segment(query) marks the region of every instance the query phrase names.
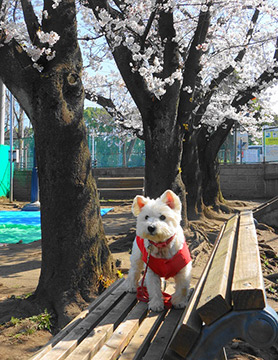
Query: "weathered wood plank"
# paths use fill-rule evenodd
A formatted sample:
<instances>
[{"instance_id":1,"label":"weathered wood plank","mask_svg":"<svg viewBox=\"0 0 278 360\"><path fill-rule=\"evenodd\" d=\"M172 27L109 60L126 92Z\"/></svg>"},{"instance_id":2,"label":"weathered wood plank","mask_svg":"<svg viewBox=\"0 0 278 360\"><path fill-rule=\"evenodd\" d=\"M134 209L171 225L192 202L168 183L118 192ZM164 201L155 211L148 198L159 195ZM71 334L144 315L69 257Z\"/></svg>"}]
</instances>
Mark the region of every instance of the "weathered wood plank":
<instances>
[{"instance_id":1,"label":"weathered wood plank","mask_svg":"<svg viewBox=\"0 0 278 360\"><path fill-rule=\"evenodd\" d=\"M201 318L206 324L210 324L228 312L231 308L231 298L230 289L232 277L233 262L235 254L234 252L236 244L236 236L238 221L238 214L227 221L226 227L212 262L197 308L197 311Z\"/></svg>"},{"instance_id":2,"label":"weathered wood plank","mask_svg":"<svg viewBox=\"0 0 278 360\"><path fill-rule=\"evenodd\" d=\"M90 360L113 333L114 330L121 322L127 315L130 310L137 303L136 294L129 294L125 296L109 313L86 337L77 347L67 358L67 360Z\"/></svg>"},{"instance_id":3,"label":"weathered wood plank","mask_svg":"<svg viewBox=\"0 0 278 360\"><path fill-rule=\"evenodd\" d=\"M138 330L124 351L120 357L120 360L137 360L142 359L142 357L145 353L151 341L160 325L163 320L167 310L162 311L164 312L156 313L151 311L141 324Z\"/></svg>"},{"instance_id":4,"label":"weathered wood plank","mask_svg":"<svg viewBox=\"0 0 278 360\"><path fill-rule=\"evenodd\" d=\"M97 180L97 184L98 188L140 188L144 187L144 177L119 177L121 178L115 177L111 177L113 178L98 178Z\"/></svg>"},{"instance_id":5,"label":"weathered wood plank","mask_svg":"<svg viewBox=\"0 0 278 360\"><path fill-rule=\"evenodd\" d=\"M124 290L124 279L107 290L83 312L69 324L46 346L44 350L31 359L35 360L58 360L62 359L71 360L162 360L180 360L187 357L193 346L197 346L203 323L210 324L226 313L231 307L231 296L235 310L246 309L261 309L265 307L266 303L256 231L251 211L245 211L230 219L224 224L217 238L209 259L186 309L181 311L173 309L159 313L148 312L146 303L137 303L136 294L127 294ZM225 360L225 351L218 355Z\"/></svg>"},{"instance_id":6,"label":"weathered wood plank","mask_svg":"<svg viewBox=\"0 0 278 360\"><path fill-rule=\"evenodd\" d=\"M56 335L46 344L44 348L39 351L38 353L33 356L31 360L39 360L47 353L60 341L67 335L69 334L71 330L75 327L94 309L110 294L118 288L123 290L125 278L123 278L116 281L112 284L89 305L88 308L83 311L70 322Z\"/></svg>"},{"instance_id":7,"label":"weathered wood plank","mask_svg":"<svg viewBox=\"0 0 278 360\"><path fill-rule=\"evenodd\" d=\"M169 346L171 352L171 350L184 358L187 355L199 336L201 329L202 325L202 321L196 310L203 286L209 270L210 266L226 225L225 223L221 229L215 242L215 244L210 257L197 284L193 294L190 299L189 303L183 314L181 323L178 325L172 340Z\"/></svg>"},{"instance_id":8,"label":"weathered wood plank","mask_svg":"<svg viewBox=\"0 0 278 360\"><path fill-rule=\"evenodd\" d=\"M146 315L148 310L147 307L147 303L139 302L132 310L124 321L120 324L111 337L103 346L99 351L94 357L94 360L113 360L117 359L120 354L127 345L139 327L140 323Z\"/></svg>"},{"instance_id":9,"label":"weathered wood plank","mask_svg":"<svg viewBox=\"0 0 278 360\"><path fill-rule=\"evenodd\" d=\"M183 314L184 309L176 309L172 308L167 314L155 337L149 347L147 352L144 356L144 360L161 360L167 348L175 330Z\"/></svg>"},{"instance_id":10,"label":"weathered wood plank","mask_svg":"<svg viewBox=\"0 0 278 360\"><path fill-rule=\"evenodd\" d=\"M166 315L168 311L166 309L163 311L158 313L156 312L150 311L147 316L142 322L138 330L120 357L120 360L141 360L148 348L154 336ZM173 283L168 282L166 291L171 295L175 291L175 287Z\"/></svg>"},{"instance_id":11,"label":"weathered wood plank","mask_svg":"<svg viewBox=\"0 0 278 360\"><path fill-rule=\"evenodd\" d=\"M143 188L112 188L106 189L102 188L98 188L98 190L100 194L100 198L109 199L132 199L137 195L143 195Z\"/></svg>"},{"instance_id":12,"label":"weathered wood plank","mask_svg":"<svg viewBox=\"0 0 278 360\"><path fill-rule=\"evenodd\" d=\"M263 309L266 305L263 279L261 267L260 257L257 239L256 230L253 219L252 211L245 211L240 214L239 234L238 238L237 257L236 255L234 274L232 284L232 295L233 305L235 310L252 309Z\"/></svg>"},{"instance_id":13,"label":"weathered wood plank","mask_svg":"<svg viewBox=\"0 0 278 360\"><path fill-rule=\"evenodd\" d=\"M39 359L43 360L61 360L66 358L77 346L95 326L99 323L118 302L125 294L121 286L114 291L110 294L84 319L75 326L74 329L59 342L46 354Z\"/></svg>"}]
</instances>

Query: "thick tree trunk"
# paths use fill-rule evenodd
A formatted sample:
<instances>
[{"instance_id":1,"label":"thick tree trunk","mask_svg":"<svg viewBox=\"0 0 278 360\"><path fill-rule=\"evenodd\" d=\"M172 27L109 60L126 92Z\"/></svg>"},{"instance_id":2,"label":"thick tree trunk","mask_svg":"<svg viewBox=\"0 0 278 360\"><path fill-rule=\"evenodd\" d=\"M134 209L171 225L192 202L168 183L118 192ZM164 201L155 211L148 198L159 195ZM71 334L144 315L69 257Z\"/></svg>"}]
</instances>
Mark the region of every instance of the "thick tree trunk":
<instances>
[{"instance_id":1,"label":"thick tree trunk","mask_svg":"<svg viewBox=\"0 0 278 360\"><path fill-rule=\"evenodd\" d=\"M145 125L144 131L146 156L145 163L145 194L151 198L158 198L165 190L170 189L174 191L180 198L183 208L183 226L187 227L187 218L186 203L185 188L181 178L181 161L182 133L179 125L175 123L176 115L176 102L175 98L170 99L165 97L162 102L157 100L149 114L147 119L142 118Z\"/></svg>"},{"instance_id":2,"label":"thick tree trunk","mask_svg":"<svg viewBox=\"0 0 278 360\"><path fill-rule=\"evenodd\" d=\"M220 185L219 164L217 159L209 158L206 156L204 161L202 163L202 182L203 188L202 192L203 194L203 201L206 206L212 206L217 207L222 202L223 198Z\"/></svg>"},{"instance_id":3,"label":"thick tree trunk","mask_svg":"<svg viewBox=\"0 0 278 360\"><path fill-rule=\"evenodd\" d=\"M202 173L202 188L204 204L207 206L213 206L218 207L220 203L224 203L224 199L222 194L220 185L219 164L217 157L217 155L221 147L228 135L234 123L234 121L228 118L225 122L224 126L219 127L210 137L208 141L206 138L206 129L204 128L199 132L198 141L199 156L201 169Z\"/></svg>"},{"instance_id":4,"label":"thick tree trunk","mask_svg":"<svg viewBox=\"0 0 278 360\"><path fill-rule=\"evenodd\" d=\"M67 66L59 66L50 78L44 79L37 90L36 99L32 105L35 110L33 119L40 188L42 233L43 237L42 246L42 263L41 274L38 287L35 293L35 298L53 305L57 313L61 315L60 323L66 317L69 305L75 302L89 301L93 291L97 291L100 275L111 276L111 258L106 241L100 216L100 209L95 182L92 176L90 155L87 143L85 126L83 120L83 91L80 75L76 70L76 65L67 63Z\"/></svg>"},{"instance_id":5,"label":"thick tree trunk","mask_svg":"<svg viewBox=\"0 0 278 360\"><path fill-rule=\"evenodd\" d=\"M62 326L80 310L85 301L89 301L94 293L97 293L101 276L113 279L112 260L106 240L101 219L99 202L95 182L92 176L90 155L87 143L86 129L83 116L84 93L81 79L82 61L76 37L75 1L71 0L64 0L54 11L51 2L45 2L49 17L44 22L44 31L56 31L60 38L55 48L57 56L49 62L42 58L43 72L36 71L29 57L14 40L0 47L0 56L1 60L0 77L16 97L31 120L34 130L40 189L42 236L42 258L41 273L38 286L33 297L34 301L50 310L54 309L58 316L58 326ZM29 15L33 20L31 8L27 13L26 22ZM29 31L33 32L33 25L29 22ZM31 6L28 1L25 6Z\"/></svg>"},{"instance_id":6,"label":"thick tree trunk","mask_svg":"<svg viewBox=\"0 0 278 360\"><path fill-rule=\"evenodd\" d=\"M180 176L181 146L182 137L181 124L177 121L181 83L177 80L166 86L166 93L159 99L152 91L148 90L148 81L142 77L138 71L133 71L131 64L135 63L132 52L123 43L115 47L110 34L107 34L107 41L112 50L112 54L124 81L136 105L142 116L146 154L145 165L145 194L151 198L156 198L162 194L165 190L170 189L174 191L180 197L183 207L183 218L184 226L187 226L186 203L185 188ZM159 41L163 42L163 74L160 74L163 80L172 76L179 68L179 59L180 55L177 43L175 37L174 17L172 11L164 11L163 6L155 6L153 16L157 11ZM118 14L107 2L96 0L89 0L88 5L95 13L95 17L99 19L100 8L110 12L112 18L116 19ZM149 42L142 38L149 35L147 30L146 34L140 39L140 44L144 50L150 46Z\"/></svg>"},{"instance_id":7,"label":"thick tree trunk","mask_svg":"<svg viewBox=\"0 0 278 360\"><path fill-rule=\"evenodd\" d=\"M198 219L202 215L204 206L203 202L202 185L202 175L200 167L199 158L198 146L197 141L197 134L194 130L194 132L186 137L185 138L183 144L182 169L182 178L187 190L187 212L189 220L193 220Z\"/></svg>"},{"instance_id":8,"label":"thick tree trunk","mask_svg":"<svg viewBox=\"0 0 278 360\"><path fill-rule=\"evenodd\" d=\"M206 128L204 127L193 132L190 136L186 137L183 145L182 170L182 177L188 192L187 198L188 210L188 216L189 220L193 220L199 218L203 213L205 206L212 206L217 209L224 201L220 186L219 165L217 158L218 151L226 138L233 124L233 120L227 119L225 126L218 128L209 138Z\"/></svg>"}]
</instances>

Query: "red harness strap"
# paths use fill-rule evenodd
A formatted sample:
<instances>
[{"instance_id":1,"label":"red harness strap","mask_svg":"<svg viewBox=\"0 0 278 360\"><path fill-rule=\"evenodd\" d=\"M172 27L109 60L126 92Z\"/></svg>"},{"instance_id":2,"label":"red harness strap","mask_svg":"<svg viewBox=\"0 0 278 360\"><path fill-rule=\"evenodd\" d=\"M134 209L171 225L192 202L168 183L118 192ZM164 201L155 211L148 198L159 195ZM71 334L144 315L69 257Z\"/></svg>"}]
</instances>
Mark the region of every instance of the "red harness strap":
<instances>
[{"instance_id":1,"label":"red harness strap","mask_svg":"<svg viewBox=\"0 0 278 360\"><path fill-rule=\"evenodd\" d=\"M183 248L176 253L173 257L169 259L157 258L151 255L149 256L149 260L148 265L152 270L154 272L161 277L163 277L166 279L173 277L184 267L192 260L190 254L187 244L184 242ZM143 261L147 264L148 253L144 245L144 241L145 240L136 235L136 241L139 248L142 253L142 257Z\"/></svg>"}]
</instances>

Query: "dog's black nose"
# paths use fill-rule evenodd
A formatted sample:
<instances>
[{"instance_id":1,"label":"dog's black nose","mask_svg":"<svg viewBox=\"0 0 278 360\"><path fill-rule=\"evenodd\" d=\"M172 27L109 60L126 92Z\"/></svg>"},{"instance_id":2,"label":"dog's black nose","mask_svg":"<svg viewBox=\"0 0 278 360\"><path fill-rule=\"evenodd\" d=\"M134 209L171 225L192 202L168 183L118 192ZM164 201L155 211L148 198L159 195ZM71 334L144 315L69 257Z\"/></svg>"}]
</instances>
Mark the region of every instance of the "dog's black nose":
<instances>
[{"instance_id":1,"label":"dog's black nose","mask_svg":"<svg viewBox=\"0 0 278 360\"><path fill-rule=\"evenodd\" d=\"M148 226L148 230L151 235L155 230L157 228L154 226Z\"/></svg>"}]
</instances>

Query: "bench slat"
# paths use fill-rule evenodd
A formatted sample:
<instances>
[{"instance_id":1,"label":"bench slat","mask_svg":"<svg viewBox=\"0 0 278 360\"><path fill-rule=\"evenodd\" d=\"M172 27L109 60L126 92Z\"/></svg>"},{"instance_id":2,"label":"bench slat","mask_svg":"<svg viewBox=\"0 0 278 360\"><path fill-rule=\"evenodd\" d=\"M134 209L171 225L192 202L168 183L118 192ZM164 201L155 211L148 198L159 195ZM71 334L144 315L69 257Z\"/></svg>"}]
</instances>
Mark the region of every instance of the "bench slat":
<instances>
[{"instance_id":1,"label":"bench slat","mask_svg":"<svg viewBox=\"0 0 278 360\"><path fill-rule=\"evenodd\" d=\"M174 309L172 308L167 314L153 341L150 345L148 350L144 357L144 360L161 360L166 350L176 328L184 312L184 309Z\"/></svg>"},{"instance_id":2,"label":"bench slat","mask_svg":"<svg viewBox=\"0 0 278 360\"><path fill-rule=\"evenodd\" d=\"M66 358L77 346L85 337L103 318L117 303L125 294L121 286L120 286L105 299L84 319L67 335L50 350L47 354L39 359L46 360L61 360Z\"/></svg>"},{"instance_id":3,"label":"bench slat","mask_svg":"<svg viewBox=\"0 0 278 360\"><path fill-rule=\"evenodd\" d=\"M33 356L31 360L39 360L47 353L60 341L67 335L68 335L71 330L75 327L94 309L111 293L116 290L119 286L123 286L124 278L117 280L112 284L89 305L88 308L83 311L79 314L70 322L56 335L36 354Z\"/></svg>"},{"instance_id":4,"label":"bench slat","mask_svg":"<svg viewBox=\"0 0 278 360\"><path fill-rule=\"evenodd\" d=\"M164 318L167 310L162 311L164 312L156 313L151 311L141 324L138 330L122 354L119 360L138 360L142 358L146 351L151 341Z\"/></svg>"},{"instance_id":5,"label":"bench slat","mask_svg":"<svg viewBox=\"0 0 278 360\"><path fill-rule=\"evenodd\" d=\"M231 298L230 289L232 277L231 268L231 264L233 264L234 252L236 244L236 234L238 222L238 214L227 221L226 227L212 262L209 273L206 280L197 308L197 311L204 322L209 325L210 324L228 312L231 308Z\"/></svg>"},{"instance_id":6,"label":"bench slat","mask_svg":"<svg viewBox=\"0 0 278 360\"><path fill-rule=\"evenodd\" d=\"M94 360L113 360L117 359L120 354L127 345L137 330L144 317L146 316L148 311L148 307L147 303L139 302L131 311L124 321L120 324L109 340L105 343L96 355L94 356Z\"/></svg>"},{"instance_id":7,"label":"bench slat","mask_svg":"<svg viewBox=\"0 0 278 360\"><path fill-rule=\"evenodd\" d=\"M210 256L188 304L185 310L165 310L160 313L149 312L147 303L137 301L136 294L130 294L125 291L124 279L112 286L70 323L38 354L33 356L32 360L143 360L152 360L213 359L226 359L225 352L219 350L234 338L244 339L252 344L266 346L273 344L276 339L278 319L276 313L266 306L266 298L263 281L259 250L252 211L245 211L234 216L223 225L216 240ZM270 320L273 333L272 339L268 341L270 332L263 321L265 317ZM174 291L172 282L167 290L170 294ZM255 337L258 327L260 335Z\"/></svg>"},{"instance_id":8,"label":"bench slat","mask_svg":"<svg viewBox=\"0 0 278 360\"><path fill-rule=\"evenodd\" d=\"M118 178L114 177L112 178L98 178L97 181L97 185L98 189L101 188L143 188L144 186L144 177L130 177L122 178L124 177Z\"/></svg>"},{"instance_id":9,"label":"bench slat","mask_svg":"<svg viewBox=\"0 0 278 360\"><path fill-rule=\"evenodd\" d=\"M135 294L128 293L110 312L86 337L70 355L66 360L90 360L113 333L114 330L121 322L127 315L128 313L137 301Z\"/></svg>"},{"instance_id":10,"label":"bench slat","mask_svg":"<svg viewBox=\"0 0 278 360\"><path fill-rule=\"evenodd\" d=\"M164 311L158 313L156 312L150 311L147 316L142 322L138 330L120 357L120 360L141 360L148 348L153 338L164 319L166 314L169 313L165 308ZM175 289L174 284L168 282L166 291L171 295Z\"/></svg>"},{"instance_id":11,"label":"bench slat","mask_svg":"<svg viewBox=\"0 0 278 360\"><path fill-rule=\"evenodd\" d=\"M210 257L206 265L193 293L191 297L188 305L186 309L184 310L183 319L177 327L176 331L170 344L169 348L184 358L187 355L199 336L201 329L202 325L202 321L196 310L201 291L205 282L212 260L216 251L225 228L226 224L224 224L221 229L215 242L215 244Z\"/></svg>"},{"instance_id":12,"label":"bench slat","mask_svg":"<svg viewBox=\"0 0 278 360\"><path fill-rule=\"evenodd\" d=\"M240 213L240 225L237 254L235 262L235 267L232 285L232 298L235 310L254 309L263 309L266 305L263 279L261 267L260 257L255 227L253 219L252 211L245 211Z\"/></svg>"}]
</instances>

